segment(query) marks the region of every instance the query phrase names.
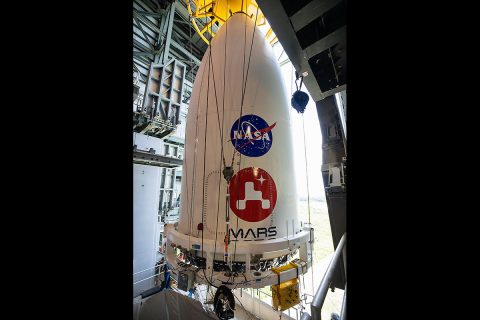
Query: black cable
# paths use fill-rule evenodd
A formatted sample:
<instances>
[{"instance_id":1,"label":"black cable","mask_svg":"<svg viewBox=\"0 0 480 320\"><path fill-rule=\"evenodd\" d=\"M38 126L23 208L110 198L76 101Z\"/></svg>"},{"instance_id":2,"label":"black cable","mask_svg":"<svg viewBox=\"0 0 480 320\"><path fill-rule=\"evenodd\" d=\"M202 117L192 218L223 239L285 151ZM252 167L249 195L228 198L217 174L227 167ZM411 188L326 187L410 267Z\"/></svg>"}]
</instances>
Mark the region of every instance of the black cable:
<instances>
[{"instance_id":1,"label":"black cable","mask_svg":"<svg viewBox=\"0 0 480 320\"><path fill-rule=\"evenodd\" d=\"M221 154L224 166L226 166L226 162L224 157L223 142L223 124L221 128L220 123L219 113L217 96L216 89L216 84L214 75L215 71L213 66L213 62L211 52L211 44L210 47L209 58L212 66L213 72L213 78L214 92L216 104L217 114L218 126L220 135L221 143Z\"/></svg>"},{"instance_id":2,"label":"black cable","mask_svg":"<svg viewBox=\"0 0 480 320\"><path fill-rule=\"evenodd\" d=\"M188 198L189 200L188 193L188 185L187 187L188 179L187 156L187 141L185 141L184 150L184 160L185 178L185 182L186 192L185 190L186 195L185 199L186 203L187 212L188 214ZM191 26L191 22L189 25L189 36L190 36L189 40L191 56L193 56L192 51L192 43ZM189 230L189 246L190 244L190 237L191 231L190 218L190 214L188 218ZM193 58L190 67L192 71L192 77L193 75ZM197 125L198 128L198 122L196 125Z\"/></svg>"},{"instance_id":3,"label":"black cable","mask_svg":"<svg viewBox=\"0 0 480 320\"><path fill-rule=\"evenodd\" d=\"M211 53L212 49L213 42L210 42L209 60L211 64L213 71L213 78L214 90L217 112L217 117L220 134L221 156L225 167L225 162L223 144L223 122L221 128L220 125L218 103L216 91L215 78L214 79L215 70L213 66L212 55ZM218 188L217 211L216 223L215 234L215 240L213 257L215 258L217 244L218 236L218 228L219 210L220 196L221 174L221 170L222 164L220 161L219 176ZM212 280L213 276L213 267L211 275L210 280Z\"/></svg>"},{"instance_id":4,"label":"black cable","mask_svg":"<svg viewBox=\"0 0 480 320\"><path fill-rule=\"evenodd\" d=\"M204 78L202 72L201 76L202 76L201 80L200 87L197 104L196 125L195 141L194 160L192 176L192 191L191 193L192 197L190 205L189 222L189 235L190 235L192 231L193 217L193 205L195 198L194 200L195 195L194 188L196 177L196 165L197 155L198 133L198 122L200 107L202 87L203 87L203 82ZM186 159L183 160L186 162ZM185 154L186 156L186 152L185 150Z\"/></svg>"},{"instance_id":5,"label":"black cable","mask_svg":"<svg viewBox=\"0 0 480 320\"><path fill-rule=\"evenodd\" d=\"M237 131L241 130L240 129L240 118L242 117L243 111L243 91L244 83L245 77L244 79L245 71L245 60L246 40L246 34L247 24L245 19L244 38L244 51L243 58L242 77L242 81L241 85L242 95L240 111L239 121L237 125ZM234 149L231 162L231 165L233 168L234 158L237 151L237 147L238 139L235 139L235 142ZM243 0L242 1L242 11L243 9ZM244 18L247 19L247 16Z\"/></svg>"},{"instance_id":6,"label":"black cable","mask_svg":"<svg viewBox=\"0 0 480 320\"><path fill-rule=\"evenodd\" d=\"M207 108L205 117L206 117L205 135L205 139L204 146L205 147L204 154L204 168L203 183L202 190L203 188L202 207L202 259L204 256L204 249L203 232L205 227L203 224L204 220L205 200L205 176L206 142L206 138L208 118L209 87L210 73L210 68L212 64L211 55L211 50L212 48L210 40L209 57L209 65L207 87ZM210 284L207 277L205 273L205 268L203 268L203 272L205 280ZM217 214L217 226L215 234L217 238L218 224L218 212ZM214 85L215 97L217 101L216 93L215 81L214 80ZM205 15L206 11L205 0L204 1ZM215 252L216 250L216 240L215 242ZM213 267L212 270L212 274L211 279L213 276ZM217 111L218 109L218 101L217 103ZM202 79L203 81L203 76Z\"/></svg>"},{"instance_id":7,"label":"black cable","mask_svg":"<svg viewBox=\"0 0 480 320\"><path fill-rule=\"evenodd\" d=\"M226 167L226 163L224 153L223 145L224 141L223 138L223 134L225 118L225 106L226 84L225 80L226 70L226 53L228 37L228 26L226 23L228 20L228 0L227 1L227 17L225 21L225 30L226 32L224 50L223 86L222 105L222 118L221 135L222 133L221 140L221 155L223 162L224 167ZM216 249L218 237L218 222L219 212L220 194L221 178L221 174L219 174L218 192L217 209L217 215L215 244L213 256L213 260L215 260ZM226 236L228 236L228 224L226 232ZM213 269L212 267L211 281L213 277ZM218 114L218 101L217 103L217 116ZM221 171L221 163L220 165L220 173ZM228 210L228 206L226 206L226 210ZM227 190L228 192L228 185Z\"/></svg>"},{"instance_id":8,"label":"black cable","mask_svg":"<svg viewBox=\"0 0 480 320\"><path fill-rule=\"evenodd\" d=\"M189 33L190 39L189 37L190 49L190 55L191 59L190 66L192 74L193 79L195 79L195 77L193 73L194 65L193 58L192 41L192 34L191 29L192 31L192 24L190 20L189 27Z\"/></svg>"},{"instance_id":9,"label":"black cable","mask_svg":"<svg viewBox=\"0 0 480 320\"><path fill-rule=\"evenodd\" d=\"M228 15L229 6L228 4L228 0L227 1L227 18L225 22L225 30L226 34L225 38L224 55L224 68L223 87L224 87L222 103L222 131L223 133L224 117L225 102L226 88L225 76L226 74L226 59L228 35L228 26L226 22L227 22L229 18ZM225 162L224 165L225 166L226 166ZM222 142L223 144L223 139Z\"/></svg>"},{"instance_id":10,"label":"black cable","mask_svg":"<svg viewBox=\"0 0 480 320\"><path fill-rule=\"evenodd\" d=\"M257 5L256 17L255 21L253 34L251 44L249 56L249 62L248 60L247 71L244 86L242 93L242 100L241 104L243 105L244 98L246 89L248 76L250 63L251 59L251 55L252 51L254 38L255 37L256 25L258 16L258 12L259 8Z\"/></svg>"},{"instance_id":11,"label":"black cable","mask_svg":"<svg viewBox=\"0 0 480 320\"><path fill-rule=\"evenodd\" d=\"M204 213L205 205L204 207L205 197L204 198L205 190L205 170L206 148L206 139L207 127L207 123L206 123L204 133L205 136L204 141L204 168L203 172L202 191L202 207L201 211L202 229L201 228L202 245L201 249L202 259L204 258L204 243L203 239L204 229L205 226L203 225L204 219ZM209 67L207 75L207 104L206 106L207 110L205 113L206 122L208 121L208 109L209 91L210 69L210 64L209 62ZM206 265L206 258L205 260L205 267ZM205 6L205 0L204 1L204 8ZM203 271L203 272L205 276L205 271ZM206 12L206 7L205 10Z\"/></svg>"},{"instance_id":12,"label":"black cable","mask_svg":"<svg viewBox=\"0 0 480 320\"><path fill-rule=\"evenodd\" d=\"M215 71L213 63L211 51L212 51L212 41L210 41L209 61L210 61L212 67L213 73L213 78L214 92L216 105L217 113L217 117L218 125L221 141L221 150L222 158L224 166L226 166L225 160L223 156L224 153L223 148L223 125L221 129L219 116L218 101L216 87L215 76L214 78ZM211 25L210 23L211 34L213 35L212 23ZM225 65L224 67L224 75L225 73ZM226 50L226 44L225 46L225 52ZM208 31L208 26L207 29ZM221 172L221 167L220 170Z\"/></svg>"},{"instance_id":13,"label":"black cable","mask_svg":"<svg viewBox=\"0 0 480 320\"><path fill-rule=\"evenodd\" d=\"M208 278L205 273L205 269L203 268L202 270L204 275L204 279L208 284L209 285L216 288L217 290L218 288L218 286L214 285L212 281L211 283L208 279Z\"/></svg>"},{"instance_id":14,"label":"black cable","mask_svg":"<svg viewBox=\"0 0 480 320\"><path fill-rule=\"evenodd\" d=\"M259 7L257 6L256 16L255 19L251 44L248 63L247 68L247 72L246 74L244 87L242 91L241 108L241 114L239 120L239 126L240 124L240 118L242 117L244 98L246 90L247 83L248 77L248 73L251 60L251 56L253 45L255 35L257 19L258 19L258 13ZM235 261L236 253L236 246L237 242L235 242L234 248L233 261ZM235 234L238 234L238 221L239 219L237 215L236 222L236 229ZM242 156L240 152L238 171L240 171L241 161ZM237 187L237 200L239 191ZM246 42L246 32L245 34L245 44ZM245 33L246 31L246 22L245 24ZM232 159L232 166L233 164L233 157ZM244 53L244 57L245 59L245 55ZM238 139L236 139L237 143ZM245 69L244 66L243 69Z\"/></svg>"},{"instance_id":15,"label":"black cable","mask_svg":"<svg viewBox=\"0 0 480 320\"><path fill-rule=\"evenodd\" d=\"M305 134L304 118L302 113L302 125L303 129L304 147L305 164L306 174L307 194L308 215L309 219L309 227L311 228L310 209L309 185L308 178L308 167L307 154L307 150ZM312 245L313 239L310 239L311 262L312 270L312 290L314 290L314 279L313 274L314 276L313 267L313 250ZM310 236L311 234L311 229L310 231ZM308 256L307 259L308 261Z\"/></svg>"},{"instance_id":16,"label":"black cable","mask_svg":"<svg viewBox=\"0 0 480 320\"><path fill-rule=\"evenodd\" d=\"M244 83L247 79L244 78L245 68L245 58L246 42L246 38L247 20L248 16L247 14L245 18L244 39L244 47L242 73L242 89L241 87L242 92L240 112L240 115L238 121L237 127L237 131L240 131L241 118L243 115L243 108L244 94L243 88L245 87ZM233 168L233 164L235 155L237 148L238 139L235 139L235 146L234 151L232 157L232 166ZM239 218L237 214L236 219L235 235L236 233L238 236L238 226ZM239 161L238 168L237 172L241 171L240 170L242 154L239 151ZM236 245L238 241L236 241L234 245L234 248L233 261L235 261L236 255ZM236 199L238 199L239 195L239 191L237 187L236 193L237 191L237 195ZM242 11L243 9L243 0L242 1ZM254 29L255 31L255 27L254 25Z\"/></svg>"},{"instance_id":17,"label":"black cable","mask_svg":"<svg viewBox=\"0 0 480 320\"><path fill-rule=\"evenodd\" d=\"M201 228L202 234L202 259L204 256L203 254L204 252L203 235L205 227L205 184L206 164L206 160L207 146L206 142L207 138L208 122L209 97L210 72L211 68L211 64L209 63L207 86L207 102L206 104L205 119L204 142L203 173L202 198L202 230Z\"/></svg>"},{"instance_id":18,"label":"black cable","mask_svg":"<svg viewBox=\"0 0 480 320\"><path fill-rule=\"evenodd\" d=\"M201 211L202 227L202 246L201 250L203 260L204 256L204 243L203 239L204 223L205 197L205 170L206 150L207 146L206 145L206 141L208 122L208 109L209 91L210 69L210 63L209 68L207 76L208 76L207 83L207 101L206 112L205 116L206 120L204 134L204 165L202 185L202 207ZM201 106L199 98L199 103L197 111L197 122L196 124L198 129L198 119L199 111ZM196 137L196 145L197 147L198 136L198 132L197 130ZM195 158L194 169L196 169L196 156ZM192 193L194 188L194 183L192 183ZM203 82L203 73L202 75L202 84ZM192 207L194 202L192 201ZM204 7L205 5L205 0L204 1ZM201 87L200 92L201 94ZM193 216L192 221L193 223ZM206 8L205 11L206 14Z\"/></svg>"}]
</instances>

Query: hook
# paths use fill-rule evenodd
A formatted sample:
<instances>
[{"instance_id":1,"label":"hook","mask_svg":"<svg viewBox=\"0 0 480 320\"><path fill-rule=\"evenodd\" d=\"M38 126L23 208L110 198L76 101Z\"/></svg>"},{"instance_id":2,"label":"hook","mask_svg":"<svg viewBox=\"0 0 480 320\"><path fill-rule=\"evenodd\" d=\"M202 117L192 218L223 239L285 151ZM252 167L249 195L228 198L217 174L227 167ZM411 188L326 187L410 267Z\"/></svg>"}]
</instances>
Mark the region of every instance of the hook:
<instances>
[{"instance_id":1,"label":"hook","mask_svg":"<svg viewBox=\"0 0 480 320\"><path fill-rule=\"evenodd\" d=\"M299 91L301 88L303 84L303 75L300 76L296 70L295 73L296 78L295 83L297 91ZM297 82L300 78L300 85L299 87Z\"/></svg>"}]
</instances>

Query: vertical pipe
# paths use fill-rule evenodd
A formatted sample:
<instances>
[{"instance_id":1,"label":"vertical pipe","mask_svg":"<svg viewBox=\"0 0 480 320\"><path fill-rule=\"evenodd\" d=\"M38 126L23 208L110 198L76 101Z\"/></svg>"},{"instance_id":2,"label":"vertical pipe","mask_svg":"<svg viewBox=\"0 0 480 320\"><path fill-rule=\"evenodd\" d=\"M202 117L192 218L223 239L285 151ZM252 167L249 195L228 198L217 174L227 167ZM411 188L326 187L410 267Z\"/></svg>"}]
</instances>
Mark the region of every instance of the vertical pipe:
<instances>
[{"instance_id":1,"label":"vertical pipe","mask_svg":"<svg viewBox=\"0 0 480 320\"><path fill-rule=\"evenodd\" d=\"M330 263L327 268L319 287L312 302L311 306L312 318L315 320L321 320L321 310L333 276L334 271L337 265L343 250L346 240L346 233L344 233L335 251Z\"/></svg>"},{"instance_id":2,"label":"vertical pipe","mask_svg":"<svg viewBox=\"0 0 480 320\"><path fill-rule=\"evenodd\" d=\"M347 291L347 283L345 283L345 287L343 299L342 304L341 312L340 316L340 320L346 320L347 318L346 313L346 309Z\"/></svg>"}]
</instances>

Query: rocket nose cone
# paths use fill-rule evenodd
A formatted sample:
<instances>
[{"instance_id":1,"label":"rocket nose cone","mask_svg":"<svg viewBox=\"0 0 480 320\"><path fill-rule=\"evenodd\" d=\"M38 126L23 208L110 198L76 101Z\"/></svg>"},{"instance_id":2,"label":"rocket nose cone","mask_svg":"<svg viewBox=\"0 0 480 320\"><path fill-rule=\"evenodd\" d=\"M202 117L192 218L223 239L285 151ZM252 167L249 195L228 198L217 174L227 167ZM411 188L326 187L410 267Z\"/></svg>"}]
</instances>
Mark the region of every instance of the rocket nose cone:
<instances>
[{"instance_id":1,"label":"rocket nose cone","mask_svg":"<svg viewBox=\"0 0 480 320\"><path fill-rule=\"evenodd\" d=\"M196 236L199 231L194 227L203 222L203 237L207 239L223 238L226 227L225 217L230 214L235 220L235 236L242 238L276 236L281 237L287 233L286 220L292 233L293 228L300 229L300 224L297 220L295 178L293 173L292 142L290 129L288 100L279 67L271 47L252 19L244 14L236 13L230 17L218 32L205 53L195 80L187 120L184 168L185 176L182 186L185 197L182 203L179 231ZM229 184L221 174L226 166L232 166L234 174ZM226 201L227 190L231 201Z\"/></svg>"},{"instance_id":2,"label":"rocket nose cone","mask_svg":"<svg viewBox=\"0 0 480 320\"><path fill-rule=\"evenodd\" d=\"M243 49L250 48L253 38L258 38L264 43L269 46L265 39L265 35L256 24L255 20L250 17L243 12L236 12L229 17L225 23L221 26L216 35L212 40L210 46L214 46L216 42L219 42L221 38L228 37L233 43L238 42L240 46L244 47ZM226 45L231 47L231 43Z\"/></svg>"}]
</instances>

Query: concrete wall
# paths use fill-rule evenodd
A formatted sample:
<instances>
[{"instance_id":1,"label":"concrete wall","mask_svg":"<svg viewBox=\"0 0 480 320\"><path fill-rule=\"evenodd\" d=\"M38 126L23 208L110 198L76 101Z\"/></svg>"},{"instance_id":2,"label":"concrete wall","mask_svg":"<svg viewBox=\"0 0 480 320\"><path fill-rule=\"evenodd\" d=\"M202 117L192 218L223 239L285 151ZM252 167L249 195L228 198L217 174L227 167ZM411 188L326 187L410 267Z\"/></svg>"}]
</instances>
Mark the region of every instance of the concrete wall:
<instances>
[{"instance_id":1,"label":"concrete wall","mask_svg":"<svg viewBox=\"0 0 480 320\"><path fill-rule=\"evenodd\" d=\"M157 230L158 226L157 219L158 212L161 168L157 167L133 164L134 184L133 196L134 200L134 206L133 210L134 218L133 224L134 230L133 248L134 252L133 269L134 276L133 282L139 281L148 277L153 276L155 263L157 258L156 253L158 249L158 234ZM143 291L148 289L154 286L154 279L151 278L134 285L134 297ZM144 272L136 273L147 268L152 268Z\"/></svg>"},{"instance_id":2,"label":"concrete wall","mask_svg":"<svg viewBox=\"0 0 480 320\"><path fill-rule=\"evenodd\" d=\"M134 132L133 135L133 145L137 145L137 150L147 151L151 148L155 149L156 153L157 154L164 155L164 143L161 139Z\"/></svg>"}]
</instances>

